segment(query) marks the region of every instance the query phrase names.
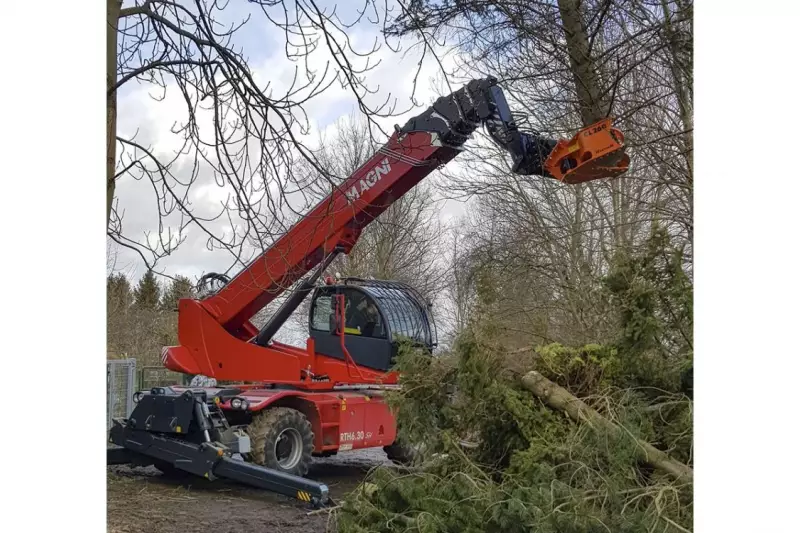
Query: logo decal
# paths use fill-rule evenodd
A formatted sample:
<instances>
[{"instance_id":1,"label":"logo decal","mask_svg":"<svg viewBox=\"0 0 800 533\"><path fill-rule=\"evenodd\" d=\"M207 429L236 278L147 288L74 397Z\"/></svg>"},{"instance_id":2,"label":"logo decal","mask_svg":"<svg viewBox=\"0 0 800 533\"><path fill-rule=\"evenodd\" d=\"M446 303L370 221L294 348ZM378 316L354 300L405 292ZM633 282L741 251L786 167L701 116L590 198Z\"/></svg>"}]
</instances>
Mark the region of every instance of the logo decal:
<instances>
[{"instance_id":1,"label":"logo decal","mask_svg":"<svg viewBox=\"0 0 800 533\"><path fill-rule=\"evenodd\" d=\"M371 188L380 180L382 176L388 174L391 169L388 158L384 158L379 165L370 170L370 171L355 184L345 191L345 193L348 203L352 204L362 196L364 192Z\"/></svg>"}]
</instances>

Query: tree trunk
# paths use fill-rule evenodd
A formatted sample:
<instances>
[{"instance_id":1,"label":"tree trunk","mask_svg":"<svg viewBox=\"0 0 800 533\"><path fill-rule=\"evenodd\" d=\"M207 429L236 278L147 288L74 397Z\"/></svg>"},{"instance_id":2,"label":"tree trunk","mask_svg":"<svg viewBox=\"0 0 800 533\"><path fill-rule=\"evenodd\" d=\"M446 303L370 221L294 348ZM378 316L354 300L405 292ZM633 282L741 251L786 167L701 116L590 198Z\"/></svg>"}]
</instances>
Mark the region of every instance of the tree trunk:
<instances>
[{"instance_id":1,"label":"tree trunk","mask_svg":"<svg viewBox=\"0 0 800 533\"><path fill-rule=\"evenodd\" d=\"M123 0L107 0L107 48L106 52L107 56L107 164L107 228L110 221L110 216L115 190L116 148L116 126L117 104L116 91L110 92L116 82L117 58L117 43L118 21Z\"/></svg>"},{"instance_id":2,"label":"tree trunk","mask_svg":"<svg viewBox=\"0 0 800 533\"><path fill-rule=\"evenodd\" d=\"M589 40L583 21L579 0L559 0L558 3L571 69L573 76L581 119L584 127L593 124L607 115L606 105L602 96L601 84L596 67L589 50ZM579 277L583 275L583 208L584 183L575 187L575 215L571 238L575 269L575 274ZM617 235L619 226L615 220L614 233ZM616 191L616 179L611 185ZM617 215L617 206L615 205L615 219Z\"/></svg>"},{"instance_id":3,"label":"tree trunk","mask_svg":"<svg viewBox=\"0 0 800 533\"><path fill-rule=\"evenodd\" d=\"M683 74L684 69L687 65L682 64L682 57L683 53L678 42L678 35L673 22L673 15L666 1L661 1L664 18L664 31L671 57L669 63L680 111L680 115L684 130L683 138L684 146L684 152L689 172L689 183L693 182L693 103L689 92L690 88L690 82L686 80Z\"/></svg>"},{"instance_id":4,"label":"tree trunk","mask_svg":"<svg viewBox=\"0 0 800 533\"><path fill-rule=\"evenodd\" d=\"M558 4L563 26L570 64L575 83L580 112L584 127L594 123L607 116L606 105L602 96L601 85L594 62L590 55L588 35L583 23L579 0L558 0Z\"/></svg>"},{"instance_id":5,"label":"tree trunk","mask_svg":"<svg viewBox=\"0 0 800 533\"><path fill-rule=\"evenodd\" d=\"M670 54L669 63L679 107L681 120L683 124L684 133L682 135L684 155L686 161L688 174L687 179L687 186L691 192L693 184L693 99L690 92L692 80L686 78L685 74L691 71L691 65L684 64L682 51L678 42L678 35L673 20L673 15L666 1L662 0L661 4L664 17L664 31ZM693 202L689 200L688 205L689 217L693 221ZM689 241L693 242L693 228L691 224L687 229ZM690 22L692 21L691 13L685 14Z\"/></svg>"},{"instance_id":6,"label":"tree trunk","mask_svg":"<svg viewBox=\"0 0 800 533\"><path fill-rule=\"evenodd\" d=\"M578 398L572 395L565 389L554 383L535 371L530 371L522 379L523 386L544 402L551 407L564 412L575 421L586 423L593 427L620 434L628 434L638 445L637 451L640 460L679 479L693 481L693 470L684 464L674 460L665 453L625 432L618 426L605 418Z\"/></svg>"}]
</instances>

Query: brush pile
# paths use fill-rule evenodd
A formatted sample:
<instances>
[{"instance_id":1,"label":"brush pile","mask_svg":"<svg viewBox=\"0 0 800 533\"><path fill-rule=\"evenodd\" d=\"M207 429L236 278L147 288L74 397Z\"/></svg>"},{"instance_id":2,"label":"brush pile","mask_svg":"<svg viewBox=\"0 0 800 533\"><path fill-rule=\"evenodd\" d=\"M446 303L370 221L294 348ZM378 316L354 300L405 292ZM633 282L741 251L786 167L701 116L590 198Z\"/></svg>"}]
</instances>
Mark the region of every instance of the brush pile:
<instances>
[{"instance_id":1,"label":"brush pile","mask_svg":"<svg viewBox=\"0 0 800 533\"><path fill-rule=\"evenodd\" d=\"M337 513L336 526L340 532L495 532L583 533L686 532L692 530L692 400L681 391L681 369L623 356L612 346L592 345L576 348L554 345L511 351L473 331L462 336L451 353L435 358L405 349L398 360L404 388L389 399L395 409L403 441L419 450L414 465L406 469L379 468L372 472L362 487L349 495Z\"/></svg>"}]
</instances>

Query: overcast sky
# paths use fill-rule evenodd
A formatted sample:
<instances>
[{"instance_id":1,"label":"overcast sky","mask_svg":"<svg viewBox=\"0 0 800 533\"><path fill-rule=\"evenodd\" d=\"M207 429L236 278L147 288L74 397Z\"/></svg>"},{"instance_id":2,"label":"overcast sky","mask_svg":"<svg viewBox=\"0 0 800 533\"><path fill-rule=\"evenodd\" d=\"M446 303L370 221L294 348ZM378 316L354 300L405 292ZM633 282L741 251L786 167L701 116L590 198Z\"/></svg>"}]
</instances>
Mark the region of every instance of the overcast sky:
<instances>
[{"instance_id":1,"label":"overcast sky","mask_svg":"<svg viewBox=\"0 0 800 533\"><path fill-rule=\"evenodd\" d=\"M175 125L185 123L187 116L184 100L174 86L167 90L165 98L157 102L152 96L161 94L159 87L131 82L124 86L118 96L118 133L129 138L135 133L138 142L153 149L156 154L170 155L183 144L181 138L170 131ZM231 22L242 20L251 14L250 21L239 31L235 45L241 46L257 81L262 83L269 79L277 94L290 83L297 65L285 57L283 32L272 25L261 12L244 2L230 2L224 16ZM380 64L366 75L368 85L379 92L369 98L372 103L382 101L389 95L396 100L398 109L407 109L411 104L410 98L420 53L396 54L384 44L371 61L380 59ZM157 270L170 274L183 274L194 280L203 273L211 271L224 272L235 262L231 253L223 250L209 251L206 246L207 235L195 227L189 227L182 236L186 239L173 254L159 261ZM124 212L123 222L125 235L133 239L142 239L146 231L158 235L158 218L152 184L125 177L118 181L116 192L120 212ZM304 106L313 128L308 142L313 145L320 135L329 136L337 119L356 112L356 100L352 93L335 84ZM216 213L230 191L215 182L210 170L202 171L192 187L190 196L193 212L200 214ZM446 91L440 68L433 58L424 61L417 83L415 97L420 104L430 105L437 95ZM376 37L381 44L380 26L365 21L347 31L354 48L361 51L370 49ZM135 280L145 272L145 266L135 253L117 246L114 268L125 273ZM422 111L425 107L419 107L402 116L379 120L383 129L389 132L395 123L402 125L408 118ZM443 204L440 215L445 222L463 211L463 204L451 200ZM355 9L361 2L340 2L336 13L344 20L355 20ZM330 58L326 49L321 48L310 57L311 64L321 72ZM231 230L226 219L208 223L208 228L218 235ZM188 160L178 162L173 171L177 177L190 175L191 165ZM444 57L445 68L452 64L452 58ZM319 5L336 3L328 0ZM162 234L166 234L170 228L164 228ZM201 134L204 122L200 120ZM173 231L177 221L173 218Z\"/></svg>"}]
</instances>

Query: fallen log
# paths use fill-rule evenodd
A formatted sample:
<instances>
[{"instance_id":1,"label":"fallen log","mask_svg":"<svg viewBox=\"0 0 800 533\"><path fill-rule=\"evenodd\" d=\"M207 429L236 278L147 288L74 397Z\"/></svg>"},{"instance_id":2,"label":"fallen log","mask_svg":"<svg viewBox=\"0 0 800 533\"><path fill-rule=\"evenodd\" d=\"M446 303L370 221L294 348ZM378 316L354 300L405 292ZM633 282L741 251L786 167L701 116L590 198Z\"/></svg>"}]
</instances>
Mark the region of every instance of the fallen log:
<instances>
[{"instance_id":1,"label":"fallen log","mask_svg":"<svg viewBox=\"0 0 800 533\"><path fill-rule=\"evenodd\" d=\"M673 459L664 452L641 440L623 431L621 427L608 420L581 400L536 371L531 371L523 376L522 383L525 388L549 406L564 412L573 420L620 434L626 434L637 443L639 459L651 466L667 473L677 479L693 481L693 470L684 464Z\"/></svg>"}]
</instances>

